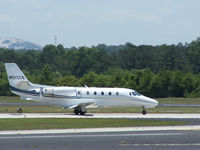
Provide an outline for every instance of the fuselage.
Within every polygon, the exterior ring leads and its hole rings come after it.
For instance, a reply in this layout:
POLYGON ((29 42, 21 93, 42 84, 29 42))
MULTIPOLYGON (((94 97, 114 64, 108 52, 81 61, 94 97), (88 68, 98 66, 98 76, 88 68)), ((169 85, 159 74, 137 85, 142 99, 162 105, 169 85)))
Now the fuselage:
POLYGON ((140 107, 144 110, 141 113, 146 114, 145 108, 152 108, 158 105, 158 102, 155 100, 144 96, 140 94, 136 91, 131 89, 123 88, 108 88, 86 87, 88 86, 82 87, 70 87, 66 86, 60 87, 50 86, 46 85, 34 84, 29 81, 20 69, 15 63, 5 63, 6 70, 10 86, 12 92, 20 96, 24 100, 35 100, 35 101, 47 103, 51 105, 56 105, 61 106, 67 109, 74 109, 74 113, 84 115, 86 112, 86 108, 92 105, 99 106, 116 106, 140 107))
POLYGON ((49 103, 49 104, 62 106, 64 107, 69 106, 73 106, 77 104, 92 103, 93 103, 97 106, 123 106, 152 108, 158 105, 158 102, 155 100, 147 97, 140 94, 134 90, 129 89, 125 88, 108 88, 86 87, 51 87, 39 86, 39 84, 37 88, 29 89, 28 91, 16 89, 12 88, 12 92, 16 94, 24 97, 28 97, 31 99, 41 102, 49 103))

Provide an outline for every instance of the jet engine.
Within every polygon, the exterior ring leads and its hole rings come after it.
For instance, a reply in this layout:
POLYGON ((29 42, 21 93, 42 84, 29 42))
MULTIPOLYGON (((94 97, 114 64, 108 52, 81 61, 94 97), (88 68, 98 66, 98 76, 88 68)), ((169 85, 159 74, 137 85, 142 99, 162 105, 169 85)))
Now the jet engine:
POLYGON ((45 88, 42 90, 43 96, 53 97, 64 96, 73 97, 71 96, 76 96, 76 90, 72 87, 55 87, 53 88, 45 88))

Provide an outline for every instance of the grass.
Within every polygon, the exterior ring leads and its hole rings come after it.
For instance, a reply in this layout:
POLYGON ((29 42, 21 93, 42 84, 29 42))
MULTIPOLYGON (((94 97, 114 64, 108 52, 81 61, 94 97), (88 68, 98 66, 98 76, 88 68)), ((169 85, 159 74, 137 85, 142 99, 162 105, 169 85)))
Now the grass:
POLYGON ((74 111, 72 110, 63 110, 62 107, 54 106, 22 106, 18 105, 20 106, 0 106, 0 113, 16 113, 18 108, 20 107, 22 108, 24 113, 69 113, 74 111))
MULTIPOLYGON (((148 113, 200 113, 200 108, 198 107, 155 107, 157 108, 152 108, 146 109, 148 113)), ((88 109, 88 112, 95 113, 141 113, 141 108, 127 107, 120 107, 116 108, 116 107, 114 108, 100 108, 92 109, 88 109)))
POLYGON ((28 103, 33 102, 35 101, 31 101, 21 100, 19 96, 0 96, 0 103, 6 103, 4 102, 9 103, 28 103))
POLYGON ((150 113, 200 113, 200 108, 198 107, 155 107, 157 108, 152 108, 146 110, 150 113))
POLYGON ((158 100, 159 104, 200 104, 200 98, 160 98, 155 100, 158 100))
POLYGON ((40 118, 20 118, 16 119, 0 119, 0 130, 22 130, 41 129, 61 129, 80 128, 93 128, 112 127, 121 127, 150 126, 167 126, 178 125, 182 125, 186 124, 185 122, 175 121, 163 121, 141 120, 121 119, 98 119, 78 118, 52 118, 48 118, 44 119, 40 118))

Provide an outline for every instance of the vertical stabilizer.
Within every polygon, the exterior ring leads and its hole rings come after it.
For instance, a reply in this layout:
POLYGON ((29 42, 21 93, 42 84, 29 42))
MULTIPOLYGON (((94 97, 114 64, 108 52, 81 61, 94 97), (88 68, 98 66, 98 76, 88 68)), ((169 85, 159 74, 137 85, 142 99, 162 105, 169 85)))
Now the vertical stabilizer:
POLYGON ((7 75, 9 82, 10 86, 13 87, 21 89, 28 89, 29 87, 29 82, 25 75, 23 73, 17 65, 18 64, 12 63, 5 63, 5 67, 6 69, 7 75))

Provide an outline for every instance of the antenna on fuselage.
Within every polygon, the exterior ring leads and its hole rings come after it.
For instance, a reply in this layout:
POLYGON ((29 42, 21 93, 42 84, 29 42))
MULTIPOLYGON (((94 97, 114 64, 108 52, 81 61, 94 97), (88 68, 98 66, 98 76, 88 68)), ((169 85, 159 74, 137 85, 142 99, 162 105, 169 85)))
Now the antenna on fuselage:
POLYGON ((85 84, 84 87, 88 88, 87 84, 86 86, 85 84))

